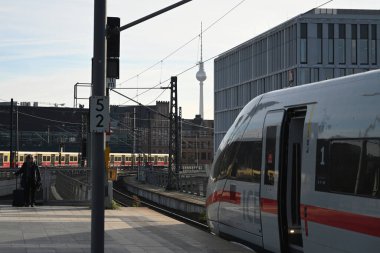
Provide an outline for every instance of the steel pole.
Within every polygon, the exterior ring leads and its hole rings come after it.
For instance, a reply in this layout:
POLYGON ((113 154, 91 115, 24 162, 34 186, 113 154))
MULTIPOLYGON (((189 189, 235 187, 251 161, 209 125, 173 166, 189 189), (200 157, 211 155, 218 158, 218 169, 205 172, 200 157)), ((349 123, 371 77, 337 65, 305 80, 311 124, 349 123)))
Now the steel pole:
MULTIPOLYGON (((105 132, 99 133, 92 133, 92 154, 91 158, 92 172, 92 204, 91 227, 91 253, 104 253, 104 204, 105 190, 104 186, 105 170, 105 161, 104 157, 105 147, 105 132)), ((106 34, 106 0, 95 0, 94 5, 94 46, 92 66, 92 96, 105 96, 105 74, 106 34)))
POLYGON ((13 164, 14 157, 13 154, 14 154, 13 147, 13 98, 11 99, 10 110, 10 161, 10 168, 12 168, 13 164))

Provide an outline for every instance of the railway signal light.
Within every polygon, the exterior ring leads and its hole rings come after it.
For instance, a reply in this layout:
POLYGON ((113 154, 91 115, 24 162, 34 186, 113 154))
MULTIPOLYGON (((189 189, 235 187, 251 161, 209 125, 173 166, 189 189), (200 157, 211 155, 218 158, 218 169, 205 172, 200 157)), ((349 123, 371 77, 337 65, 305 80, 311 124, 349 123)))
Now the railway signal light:
POLYGON ((107 58, 119 58, 120 56, 120 30, 119 32, 120 24, 120 18, 116 17, 107 17, 107 58))
POLYGON ((120 18, 116 17, 107 17, 107 54, 106 77, 109 78, 114 78, 119 79, 119 67, 120 47, 120 30, 119 32, 120 24, 120 18))

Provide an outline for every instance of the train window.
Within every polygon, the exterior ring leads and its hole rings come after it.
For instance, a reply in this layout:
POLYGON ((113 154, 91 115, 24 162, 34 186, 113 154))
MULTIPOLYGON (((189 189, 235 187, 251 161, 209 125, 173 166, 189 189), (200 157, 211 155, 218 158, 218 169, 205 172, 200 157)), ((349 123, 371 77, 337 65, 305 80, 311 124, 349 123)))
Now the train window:
POLYGON ((235 157, 235 164, 236 164, 231 172, 231 178, 241 181, 260 183, 261 165, 261 154, 262 142, 241 142, 239 149, 235 157))
POLYGON ((78 157, 75 156, 74 159, 74 161, 78 161, 78 157))
POLYGON ((70 156, 70 160, 71 162, 75 159, 74 158, 73 156, 70 156))
POLYGON ((351 194, 360 196, 380 198, 380 140, 335 140, 331 142, 331 160, 330 187, 330 191, 334 192, 351 194))
POLYGON ((4 162, 7 162, 8 160, 8 156, 4 156, 4 162))
POLYGON ((47 158, 47 161, 50 161, 50 156, 45 157, 47 158))
POLYGON ((358 173, 359 164, 361 157, 362 142, 359 140, 340 140, 331 142, 330 146, 331 150, 331 165, 330 186, 330 190, 335 192, 350 193, 354 193, 355 191, 356 178, 358 173))
MULTIPOLYGON (((232 142, 234 143, 229 144, 225 149, 219 156, 219 157, 214 166, 214 170, 213 177, 218 179, 222 179, 226 177, 228 175, 235 171, 234 166, 236 166, 236 162, 235 157, 240 143, 236 142, 232 142)), ((236 175, 232 175, 233 178, 236 175)))
POLYGON ((276 138, 277 126, 269 126, 268 128, 267 126, 266 139, 265 162, 265 166, 264 183, 268 185, 274 185, 275 164, 276 163, 275 159, 276 155, 276 138))
POLYGON ((364 145, 366 158, 364 161, 363 167, 360 170, 358 184, 356 187, 356 194, 380 198, 380 144, 379 140, 367 140, 364 145))
POLYGON ((43 156, 42 158, 42 162, 43 160, 45 163, 46 159, 46 156, 43 156))
POLYGON ((20 162, 23 162, 24 160, 24 156, 20 156, 20 162))

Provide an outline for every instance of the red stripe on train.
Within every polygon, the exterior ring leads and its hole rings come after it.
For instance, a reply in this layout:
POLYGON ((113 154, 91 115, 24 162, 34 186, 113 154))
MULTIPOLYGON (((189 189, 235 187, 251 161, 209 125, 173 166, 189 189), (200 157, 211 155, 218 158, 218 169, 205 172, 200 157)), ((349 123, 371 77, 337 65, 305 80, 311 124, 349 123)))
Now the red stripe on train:
POLYGON ((260 201, 261 207, 261 211, 264 212, 268 213, 275 214, 277 215, 278 211, 278 204, 277 200, 269 199, 265 198, 261 198, 260 201))
MULTIPOLYGON (((373 236, 380 237, 380 218, 358 214, 324 208, 313 206, 305 205, 301 205, 300 209, 301 217, 305 222, 305 226, 307 226, 307 222, 313 222, 333 227, 369 235, 373 236)), ((261 211, 264 212, 274 214, 278 214, 278 202, 272 199, 260 198, 261 207, 261 211)))
POLYGON ((342 229, 348 230, 369 235, 373 236, 380 237, 380 218, 358 214, 351 213, 347 212, 323 208, 314 206, 302 205, 301 208, 301 215, 302 219, 308 222, 313 222, 342 229))
POLYGON ((208 197, 206 201, 206 207, 214 203, 219 202, 227 202, 233 204, 240 205, 241 201, 241 194, 240 192, 228 191, 219 191, 215 192, 208 197))

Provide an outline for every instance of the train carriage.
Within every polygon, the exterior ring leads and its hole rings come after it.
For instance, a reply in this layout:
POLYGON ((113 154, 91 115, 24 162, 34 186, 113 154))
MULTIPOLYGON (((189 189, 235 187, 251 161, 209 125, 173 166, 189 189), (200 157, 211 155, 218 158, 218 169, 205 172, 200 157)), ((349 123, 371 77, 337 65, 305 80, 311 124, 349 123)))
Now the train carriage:
POLYGON ((208 224, 213 232, 270 252, 379 252, 380 245, 380 71, 377 70, 356 75, 270 92, 255 98, 242 110, 220 144, 210 175, 206 203, 208 224))
MULTIPOLYGON (((19 151, 15 156, 15 163, 13 167, 20 167, 24 161, 24 159, 27 154, 31 154, 34 158, 34 160, 39 166, 48 167, 52 167, 56 166, 61 167, 75 167, 79 166, 79 162, 82 154, 74 152, 49 152, 33 151, 35 152, 27 151, 19 151)), ((156 168, 162 168, 168 166, 168 154, 151 154, 150 161, 147 154, 143 154, 119 153, 110 153, 110 158, 109 162, 110 166, 115 167, 125 167, 125 168, 133 166, 152 166, 156 168)), ((0 168, 10 168, 10 151, 0 151, 0 168)))

